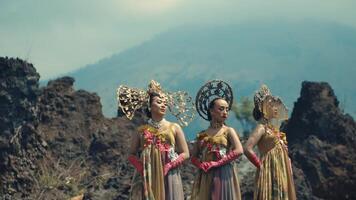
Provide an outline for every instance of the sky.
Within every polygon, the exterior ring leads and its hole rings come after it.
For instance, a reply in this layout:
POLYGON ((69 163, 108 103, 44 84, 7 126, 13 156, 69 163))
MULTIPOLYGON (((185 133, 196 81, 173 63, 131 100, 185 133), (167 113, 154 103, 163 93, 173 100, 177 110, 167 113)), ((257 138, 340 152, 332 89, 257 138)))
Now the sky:
POLYGON ((196 25, 225 25, 265 19, 276 20, 328 20, 356 28, 356 0, 350 0, 225 0, 105 0, 101 1, 93 0, 0 0, 0 56, 17 57, 24 59, 34 64, 42 79, 52 78, 96 62, 102 59, 121 52, 151 39, 160 33, 180 27, 196 25))

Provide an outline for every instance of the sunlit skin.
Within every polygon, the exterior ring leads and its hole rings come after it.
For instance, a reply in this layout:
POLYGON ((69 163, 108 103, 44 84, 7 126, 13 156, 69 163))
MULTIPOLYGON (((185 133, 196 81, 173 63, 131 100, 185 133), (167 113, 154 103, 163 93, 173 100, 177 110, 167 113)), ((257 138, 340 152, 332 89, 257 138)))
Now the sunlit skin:
MULTIPOLYGON (((161 130, 168 129, 173 123, 175 140, 177 150, 176 150, 179 154, 183 153, 185 159, 189 158, 189 152, 187 144, 185 138, 184 133, 182 129, 178 124, 170 122, 164 119, 161 123, 161 130)), ((152 99, 150 107, 151 116, 152 120, 157 121, 161 121, 164 117, 168 108, 166 98, 165 96, 156 96, 152 98, 152 99)), ((131 154, 135 155, 138 150, 139 150, 140 146, 140 139, 138 134, 133 134, 132 143, 130 151, 131 154)))
MULTIPOLYGON (((221 127, 217 128, 209 127, 206 131, 206 133, 212 136, 214 135, 223 134, 226 130, 228 133, 228 139, 229 141, 232 145, 231 151, 234 151, 239 155, 243 154, 243 149, 240 141, 235 130, 234 129, 223 124, 221 127)), ((227 118, 228 118, 229 112, 229 106, 227 102, 223 99, 218 99, 217 101, 216 99, 213 108, 209 110, 209 111, 211 115, 211 123, 217 122, 220 123, 224 123, 227 118)), ((198 156, 200 150, 198 145, 194 145, 194 147, 192 155, 196 157, 198 156)), ((202 165, 208 165, 208 163, 203 161, 202 165)))
POLYGON ((167 108, 167 104, 165 96, 156 96, 154 97, 153 98, 150 106, 151 110, 151 114, 152 118, 154 121, 158 121, 162 120, 166 113, 167 108))
POLYGON ((211 110, 210 108, 210 112, 212 120, 210 120, 214 123, 215 122, 224 123, 227 118, 228 118, 229 112, 229 106, 227 102, 223 99, 217 99, 219 100, 215 100, 214 106, 211 110))
MULTIPOLYGON (((245 154, 249 159, 254 153, 253 148, 258 143, 262 136, 265 132, 265 128, 262 124, 258 124, 254 131, 251 133, 249 138, 245 144, 245 148, 244 149, 245 154)), ((281 103, 270 98, 267 98, 264 103, 263 101, 264 118, 268 120, 276 119, 279 117, 278 106, 281 103)), ((280 127, 276 125, 277 129, 280 127)))

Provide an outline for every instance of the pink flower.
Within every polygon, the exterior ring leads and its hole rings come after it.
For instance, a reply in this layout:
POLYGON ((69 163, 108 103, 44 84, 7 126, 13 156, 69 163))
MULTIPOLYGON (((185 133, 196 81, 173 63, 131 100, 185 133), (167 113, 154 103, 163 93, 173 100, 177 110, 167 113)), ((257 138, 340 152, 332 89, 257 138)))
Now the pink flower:
POLYGON ((144 145, 145 147, 153 143, 153 141, 154 137, 152 133, 147 130, 144 130, 143 135, 144 135, 145 143, 144 145))
POLYGON ((161 140, 157 139, 156 141, 156 145, 158 149, 162 152, 163 151, 167 151, 165 152, 169 151, 170 147, 170 145, 166 143, 162 143, 161 140))

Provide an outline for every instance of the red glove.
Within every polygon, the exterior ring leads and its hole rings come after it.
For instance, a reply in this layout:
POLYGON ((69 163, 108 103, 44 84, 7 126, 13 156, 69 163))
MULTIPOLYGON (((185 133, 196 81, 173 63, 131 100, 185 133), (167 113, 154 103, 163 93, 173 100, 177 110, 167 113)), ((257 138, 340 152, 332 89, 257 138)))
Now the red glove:
POLYGON ((207 172, 213 167, 214 163, 217 163, 215 161, 211 161, 209 162, 204 162, 200 165, 202 165, 202 169, 206 172, 207 172))
POLYGON ((164 175, 168 175, 167 174, 169 171, 170 170, 177 167, 183 163, 185 159, 184 156, 184 155, 182 152, 175 160, 170 162, 166 164, 165 163, 164 170, 164 175))
POLYGON ((205 162, 201 163, 196 157, 192 157, 191 160, 192 164, 196 166, 196 167, 205 171, 206 171, 204 167, 203 168, 203 163, 207 163, 205 162))
POLYGON ((141 175, 142 177, 143 175, 143 165, 142 163, 136 156, 130 155, 128 158, 129 161, 136 169, 141 175))
POLYGON ((259 159, 256 155, 255 153, 252 153, 250 157, 247 158, 258 168, 260 168, 261 164, 260 160, 259 159))
POLYGON ((196 157, 192 157, 191 160, 192 164, 196 166, 197 168, 201 168, 201 163, 196 157))
POLYGON ((230 151, 228 154, 219 160, 217 161, 213 161, 206 163, 208 164, 203 163, 203 164, 206 169, 206 171, 210 170, 211 168, 216 167, 222 166, 235 160, 236 159, 240 156, 240 154, 234 151, 230 151))

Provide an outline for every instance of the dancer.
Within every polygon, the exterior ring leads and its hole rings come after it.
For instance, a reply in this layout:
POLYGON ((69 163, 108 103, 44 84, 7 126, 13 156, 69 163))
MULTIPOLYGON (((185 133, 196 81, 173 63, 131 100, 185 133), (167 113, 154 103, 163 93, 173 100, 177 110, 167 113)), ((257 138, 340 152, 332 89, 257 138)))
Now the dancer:
POLYGON ((203 119, 210 121, 210 126, 205 130, 198 134, 192 154, 192 163, 199 168, 199 171, 193 185, 192 200, 237 200, 241 199, 239 183, 237 176, 237 170, 235 161, 239 156, 243 154, 243 149, 238 136, 234 129, 225 124, 230 109, 233 101, 233 96, 231 88, 227 83, 219 80, 214 80, 205 84, 199 91, 196 98, 196 107, 199 114, 203 119))
POLYGON ((258 124, 254 131, 251 134, 245 145, 245 154, 247 157, 257 168, 255 183, 254 198, 256 200, 295 200, 296 196, 295 191, 290 160, 288 156, 287 142, 285 134, 279 130, 282 121, 288 119, 288 111, 280 98, 273 96, 266 85, 262 85, 259 91, 255 92, 254 101, 255 107, 253 113, 253 115, 258 124), (260 153, 260 160, 256 155, 253 150, 254 145, 257 145, 260 153))
POLYGON ((138 132, 132 136, 130 154, 128 158, 129 162, 136 168, 136 173, 134 174, 133 183, 130 194, 130 199, 139 200, 137 199, 154 200, 183 200, 184 198, 182 182, 179 167, 189 156, 189 152, 183 131, 177 123, 170 122, 164 118, 168 108, 181 124, 186 125, 193 119, 194 108, 190 97, 184 92, 169 93, 162 90, 161 86, 155 81, 151 81, 147 91, 121 86, 118 89, 118 97, 119 105, 125 115, 130 119, 132 119, 137 109, 147 106, 147 113, 148 119, 147 124, 138 127, 138 132), (191 111, 190 115, 187 111, 191 111))

